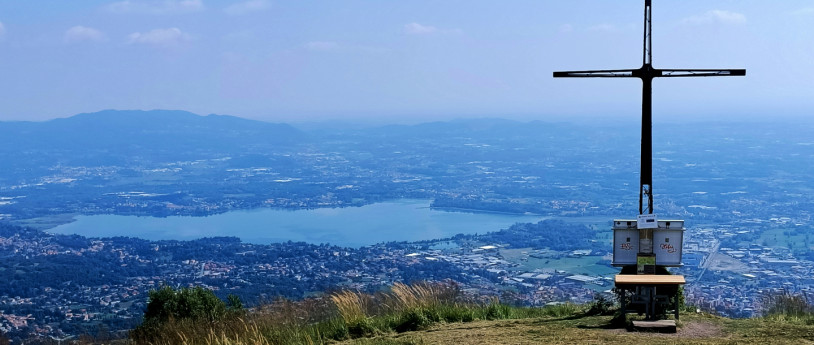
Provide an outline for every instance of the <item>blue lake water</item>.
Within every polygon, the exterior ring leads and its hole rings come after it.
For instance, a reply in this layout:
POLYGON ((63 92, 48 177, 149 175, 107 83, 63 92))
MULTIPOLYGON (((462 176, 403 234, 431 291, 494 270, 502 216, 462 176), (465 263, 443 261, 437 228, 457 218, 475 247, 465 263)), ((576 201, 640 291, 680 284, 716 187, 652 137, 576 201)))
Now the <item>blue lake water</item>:
POLYGON ((391 241, 409 241, 439 239, 462 233, 466 234, 483 233, 503 229, 517 222, 536 222, 545 218, 541 216, 480 213, 450 212, 430 209, 430 200, 406 199, 373 204, 360 207, 332 208, 293 211, 269 209, 238 211, 204 217, 191 217, 179 216, 162 218, 148 217, 107 215, 77 216, 76 221, 53 228, 49 232, 63 234, 77 234, 88 237, 128 236, 152 240, 174 239, 179 240, 190 240, 204 237, 223 236, 236 236, 247 242, 261 244, 289 241, 302 241, 315 244, 324 243, 355 247, 391 241))

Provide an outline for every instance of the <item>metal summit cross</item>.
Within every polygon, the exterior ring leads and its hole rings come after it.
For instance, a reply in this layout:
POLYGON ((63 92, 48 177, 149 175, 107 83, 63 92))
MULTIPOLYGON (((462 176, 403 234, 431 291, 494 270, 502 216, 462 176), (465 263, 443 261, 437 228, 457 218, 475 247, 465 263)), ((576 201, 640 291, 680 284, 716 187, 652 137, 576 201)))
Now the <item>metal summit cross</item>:
POLYGON ((641 146, 641 165, 639 203, 639 214, 653 214, 652 175, 652 79, 658 77, 700 77, 723 76, 745 76, 745 69, 653 69, 652 64, 652 31, 651 0, 645 0, 644 24, 643 63, 642 67, 638 69, 610 70, 594 70, 553 72, 554 78, 640 78, 643 84, 642 95, 642 123, 641 146))

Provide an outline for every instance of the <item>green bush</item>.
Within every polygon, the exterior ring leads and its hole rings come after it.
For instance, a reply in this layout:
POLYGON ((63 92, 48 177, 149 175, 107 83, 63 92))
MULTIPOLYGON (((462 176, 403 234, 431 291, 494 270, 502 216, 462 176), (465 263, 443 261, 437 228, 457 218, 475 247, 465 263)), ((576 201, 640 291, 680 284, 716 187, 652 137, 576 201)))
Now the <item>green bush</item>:
POLYGON ((242 302, 235 296, 229 295, 230 306, 229 307, 210 290, 200 287, 175 289, 165 286, 157 290, 149 291, 149 301, 144 314, 143 323, 131 332, 131 338, 144 340, 156 337, 161 333, 161 328, 169 324, 190 322, 199 323, 211 323, 222 319, 226 316, 228 311, 235 312, 242 312, 242 302))
POLYGON ((177 291, 166 286, 158 290, 150 291, 148 304, 144 316, 144 323, 152 322, 153 320, 161 322, 166 321, 171 318, 177 320, 189 319, 196 320, 214 321, 222 317, 226 312, 226 304, 221 300, 210 290, 205 289, 201 287, 187 288, 182 288, 177 291))
POLYGON ((511 317, 512 311, 512 307, 507 305, 496 303, 498 302, 493 302, 486 307, 486 314, 484 318, 488 320, 493 320, 506 319, 511 317))
POLYGON ((369 318, 362 318, 353 321, 347 324, 347 329, 348 335, 352 338, 368 337, 378 334, 377 329, 374 325, 373 321, 369 318))
POLYGON ((437 308, 433 307, 425 308, 420 307, 416 308, 412 308, 402 313, 398 319, 397 324, 392 328, 399 332, 413 331, 423 329, 442 320, 441 316, 437 308))

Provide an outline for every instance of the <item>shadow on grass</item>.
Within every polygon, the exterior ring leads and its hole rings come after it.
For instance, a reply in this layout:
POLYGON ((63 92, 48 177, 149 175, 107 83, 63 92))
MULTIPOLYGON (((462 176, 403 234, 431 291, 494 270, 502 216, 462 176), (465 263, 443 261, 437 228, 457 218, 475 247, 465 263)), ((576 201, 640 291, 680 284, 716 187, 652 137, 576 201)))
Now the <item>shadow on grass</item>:
POLYGON ((605 318, 600 315, 591 315, 582 313, 564 317, 547 319, 536 320, 535 323, 540 324, 546 324, 562 322, 582 320, 587 321, 584 323, 572 325, 573 327, 581 329, 624 329, 629 328, 629 323, 621 320, 618 316, 610 319, 605 318))
POLYGON ((608 323, 599 324, 595 325, 577 325, 576 328, 583 329, 603 329, 607 330, 616 329, 626 329, 630 330, 630 329, 629 325, 612 322, 608 322, 608 323))
POLYGON ((623 329, 632 330, 632 323, 625 319, 618 313, 608 321, 593 325, 578 325, 575 327, 582 329, 604 329, 608 330, 613 329, 623 329))
POLYGON ((532 324, 545 324, 558 322, 563 321, 570 321, 582 319, 587 317, 587 315, 583 315, 579 314, 578 315, 574 315, 570 316, 553 318, 546 318, 538 319, 533 321, 532 324))
MULTIPOLYGON (((568 316, 559 317, 545 318, 534 320, 533 324, 544 324, 560 322, 565 321, 572 321, 593 318, 597 315, 589 315, 580 313, 568 316)), ((576 327, 583 327, 580 325, 576 327)), ((591 326, 585 326, 588 327, 593 327, 591 326)))

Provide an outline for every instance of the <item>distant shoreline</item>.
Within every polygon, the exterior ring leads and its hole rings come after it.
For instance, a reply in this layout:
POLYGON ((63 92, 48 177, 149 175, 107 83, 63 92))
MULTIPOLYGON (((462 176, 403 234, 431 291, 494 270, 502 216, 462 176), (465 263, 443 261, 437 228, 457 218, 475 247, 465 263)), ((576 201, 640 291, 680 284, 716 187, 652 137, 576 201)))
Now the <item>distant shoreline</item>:
POLYGON ((479 209, 463 208, 459 207, 433 206, 431 204, 430 209, 449 212, 477 213, 492 214, 496 214, 518 216, 536 216, 550 218, 552 217, 542 214, 526 212, 520 213, 516 212, 498 211, 485 210, 479 209))
MULTIPOLYGON (((294 212, 305 210, 311 210, 352 207, 357 207, 385 202, 397 202, 404 199, 394 199, 392 200, 384 200, 362 205, 325 206, 325 207, 302 208, 266 207, 230 210, 225 212, 217 212, 209 214, 199 215, 173 215, 169 216, 163 215, 137 214, 118 214, 114 213, 100 214, 83 214, 73 213, 48 215, 32 218, 15 220, 11 220, 10 223, 20 226, 29 227, 44 231, 52 229, 62 225, 75 222, 77 216, 109 215, 120 216, 126 216, 149 217, 161 218, 177 216, 178 217, 207 217, 219 214, 237 211, 248 211, 268 209, 294 212)), ((547 219, 551 219, 555 216, 526 212, 515 212, 488 210, 458 207, 432 206, 432 200, 429 199, 430 204, 427 208, 438 211, 477 214, 489 214, 513 216, 540 217, 547 219)))

